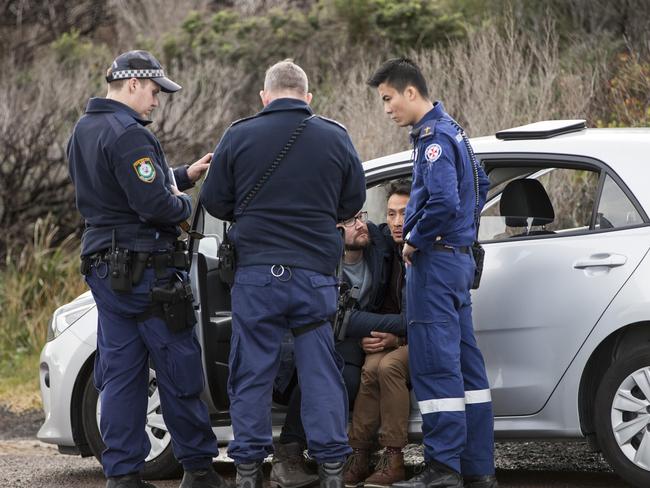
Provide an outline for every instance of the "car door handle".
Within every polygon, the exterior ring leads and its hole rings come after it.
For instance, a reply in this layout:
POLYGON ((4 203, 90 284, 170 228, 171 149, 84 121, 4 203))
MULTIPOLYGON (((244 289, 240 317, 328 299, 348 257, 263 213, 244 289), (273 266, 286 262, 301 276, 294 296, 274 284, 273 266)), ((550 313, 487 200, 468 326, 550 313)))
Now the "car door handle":
POLYGON ((607 267, 612 268, 624 265, 627 261, 627 257, 623 255, 617 254, 602 253, 593 255, 586 259, 577 261, 573 267, 576 269, 583 269, 593 267, 607 267))

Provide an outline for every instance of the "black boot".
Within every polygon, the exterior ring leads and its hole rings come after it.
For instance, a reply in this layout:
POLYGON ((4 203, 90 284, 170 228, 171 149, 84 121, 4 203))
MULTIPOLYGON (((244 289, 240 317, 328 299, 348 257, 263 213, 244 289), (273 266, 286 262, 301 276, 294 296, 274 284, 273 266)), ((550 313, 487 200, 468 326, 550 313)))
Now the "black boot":
POLYGON ((318 481, 319 477, 309 471, 306 465, 302 447, 298 442, 285 444, 276 444, 272 464, 272 469, 270 475, 270 483, 273 488, 300 488, 308 486, 318 481))
POLYGON ((468 476, 464 477, 464 484, 465 488, 498 488, 497 478, 493 475, 485 475, 483 476, 468 476))
POLYGON ((184 475, 179 488, 229 488, 229 484, 217 473, 216 473, 211 465, 207 468, 202 470, 189 471, 185 471, 184 475))
POLYGON ((335 462, 333 463, 324 463, 319 465, 318 473, 320 481, 320 488, 344 488, 343 473, 344 462, 335 462))
POLYGON ((433 461, 429 461, 420 473, 408 480, 399 482, 393 484, 391 488, 463 488, 463 480, 460 474, 443 464, 433 461))
POLYGON ((130 474, 125 476, 110 477, 107 479, 106 488, 156 488, 156 486, 150 483, 142 481, 139 474, 130 474))
POLYGON ((236 477, 236 488, 263 488, 263 481, 262 462, 254 462, 252 463, 242 463, 236 465, 237 474, 236 477))

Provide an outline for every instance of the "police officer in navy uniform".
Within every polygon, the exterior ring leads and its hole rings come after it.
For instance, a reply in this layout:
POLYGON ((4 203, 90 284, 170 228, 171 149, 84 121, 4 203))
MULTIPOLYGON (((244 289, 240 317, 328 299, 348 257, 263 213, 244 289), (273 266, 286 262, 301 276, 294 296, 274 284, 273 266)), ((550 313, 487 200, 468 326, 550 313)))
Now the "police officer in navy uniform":
POLYGON ((441 102, 430 102, 425 80, 418 66, 408 58, 387 60, 369 79, 368 84, 378 89, 386 112, 399 126, 412 126, 411 137, 414 148, 412 189, 403 227, 405 238, 403 257, 407 267, 406 286, 409 356, 412 383, 422 417, 425 469, 412 479, 394 484, 396 488, 468 487, 475 488, 495 488, 493 449, 493 417, 490 391, 483 358, 475 339, 472 322, 470 290, 475 270, 471 247, 476 237, 475 221, 485 202, 489 181, 474 156, 469 141, 460 127, 446 112, 441 102))
POLYGON ((336 313, 337 289, 335 271, 342 252, 342 239, 336 227, 338 221, 353 218, 365 202, 365 180, 359 157, 344 127, 336 122, 313 115, 305 72, 289 59, 268 68, 261 97, 265 109, 255 116, 236 122, 225 132, 214 153, 211 169, 201 190, 200 200, 209 213, 221 219, 236 221, 228 235, 235 243, 237 264, 232 294, 232 331, 229 381, 230 411, 234 436, 227 452, 237 465, 237 487, 262 485, 261 461, 272 452, 271 404, 273 383, 278 370, 281 343, 286 329, 292 329, 299 382, 302 392, 302 417, 310 455, 318 462, 321 484, 333 488, 342 487, 342 466, 350 450, 346 434, 348 401, 341 373, 342 360, 335 350, 330 319, 336 313), (299 126, 304 127, 280 163, 245 209, 240 210, 243 202, 299 126))
POLYGON ((191 198, 179 190, 189 188, 207 169, 212 154, 207 154, 193 165, 176 168, 173 179, 159 141, 147 128, 150 114, 158 105, 158 92, 177 92, 181 87, 166 77, 159 62, 147 51, 130 51, 118 56, 107 73, 108 91, 106 98, 92 98, 73 131, 67 150, 70 172, 75 188, 77 206, 86 223, 82 241, 82 269, 98 307, 97 346, 93 377, 101 399, 100 429, 106 448, 101 457, 109 488, 154 487, 141 480, 140 473, 151 447, 145 428, 147 413, 150 359, 156 371, 156 381, 165 423, 171 434, 174 453, 185 469, 182 488, 224 487, 224 481, 212 470, 212 459, 219 454, 206 406, 200 398, 204 384, 200 348, 191 326, 172 332, 167 321, 153 313, 150 292, 154 286, 167 286, 177 275, 184 279, 186 272, 178 268, 178 224, 191 215, 191 198))

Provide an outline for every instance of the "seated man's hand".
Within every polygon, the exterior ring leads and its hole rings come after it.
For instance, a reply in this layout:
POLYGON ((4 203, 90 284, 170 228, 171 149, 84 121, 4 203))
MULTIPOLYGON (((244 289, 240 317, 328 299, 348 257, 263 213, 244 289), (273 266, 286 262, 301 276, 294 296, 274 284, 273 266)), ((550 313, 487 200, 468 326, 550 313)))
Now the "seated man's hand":
POLYGON ((399 337, 391 333, 375 331, 372 331, 370 337, 366 337, 361 340, 361 346, 365 353, 369 354, 383 351, 386 349, 397 347, 399 341, 399 337))

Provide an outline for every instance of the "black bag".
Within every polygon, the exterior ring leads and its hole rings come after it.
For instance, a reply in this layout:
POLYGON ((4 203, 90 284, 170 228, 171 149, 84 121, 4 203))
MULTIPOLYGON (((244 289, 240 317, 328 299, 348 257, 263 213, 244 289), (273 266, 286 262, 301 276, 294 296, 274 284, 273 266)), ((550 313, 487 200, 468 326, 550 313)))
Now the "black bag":
MULTIPOLYGON (((307 123, 315 115, 311 115, 302 121, 296 128, 285 145, 268 168, 246 196, 234 214, 241 216, 248 205, 267 181, 280 164, 304 129, 307 123)), ((226 226, 224 222, 223 240, 218 249, 217 255, 219 259, 217 268, 221 281, 229 285, 233 285, 236 266, 236 254, 235 245, 228 235, 228 231, 232 229, 233 222, 227 231, 226 226)))

